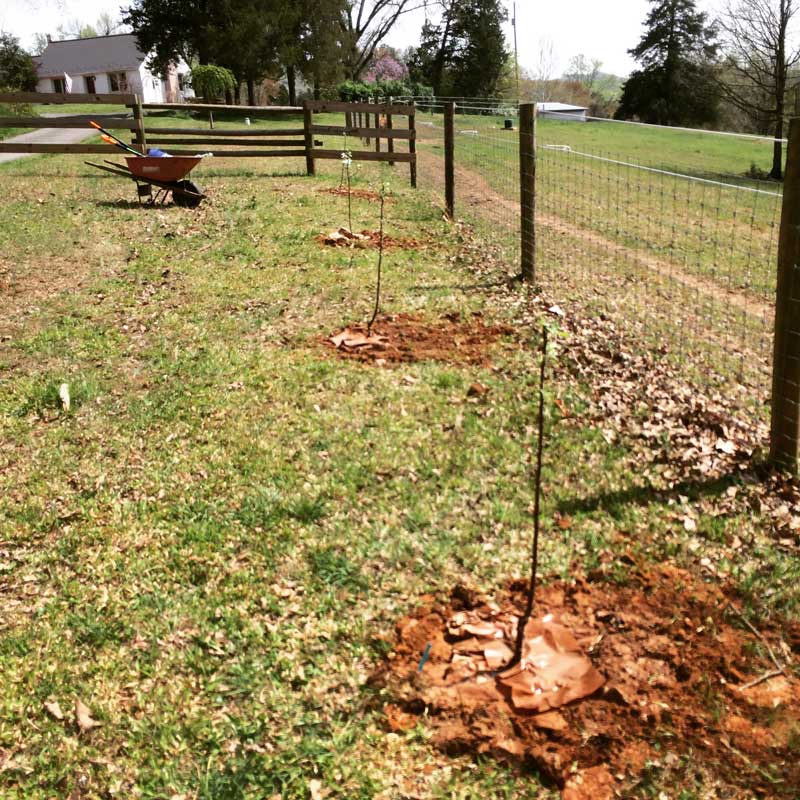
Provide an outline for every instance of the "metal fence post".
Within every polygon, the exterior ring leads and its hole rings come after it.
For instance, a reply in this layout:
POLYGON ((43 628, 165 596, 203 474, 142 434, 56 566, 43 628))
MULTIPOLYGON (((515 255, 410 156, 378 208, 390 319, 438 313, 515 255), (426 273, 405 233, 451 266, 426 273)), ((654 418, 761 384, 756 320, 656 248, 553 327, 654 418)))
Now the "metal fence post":
POLYGON ((800 448, 800 117, 791 119, 787 151, 787 165, 784 183, 779 243, 773 362, 772 402, 770 457, 773 462, 797 474, 800 448))
POLYGON ((536 234, 535 229, 536 157, 536 105, 532 103, 520 104, 519 150, 520 158, 521 241, 521 276, 524 281, 533 282, 535 277, 536 234))
POLYGON ((455 103, 451 101, 444 104, 444 135, 445 157, 445 187, 446 213, 452 221, 455 217, 455 134, 454 129, 455 103))

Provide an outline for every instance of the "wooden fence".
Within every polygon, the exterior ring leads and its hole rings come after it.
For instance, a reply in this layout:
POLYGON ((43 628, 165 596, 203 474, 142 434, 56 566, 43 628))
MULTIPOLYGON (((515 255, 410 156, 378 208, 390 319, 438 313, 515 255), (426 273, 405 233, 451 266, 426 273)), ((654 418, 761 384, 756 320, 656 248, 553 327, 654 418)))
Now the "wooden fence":
MULTIPOLYGON (((20 105, 47 104, 81 104, 125 106, 131 110, 131 116, 102 117, 102 126, 112 131, 129 131, 134 148, 144 153, 152 146, 167 148, 174 155, 193 155, 209 153, 219 157, 252 158, 305 157, 308 175, 314 175, 316 159, 341 159, 342 149, 326 148, 317 135, 351 136, 369 145, 374 140, 375 150, 361 150, 346 146, 354 160, 409 164, 412 187, 416 185, 416 149, 415 108, 413 104, 375 103, 306 102, 303 107, 287 106, 225 106, 213 104, 143 104, 138 96, 127 94, 76 94, 0 93, 0 103, 20 105), (200 112, 209 116, 209 128, 183 127, 146 127, 146 113, 173 110, 200 112), (254 119, 269 118, 304 117, 302 125, 279 128, 222 128, 214 126, 214 115, 233 114, 254 119), (321 113, 340 113, 344 115, 344 125, 316 125, 313 115, 321 113), (408 152, 397 152, 395 142, 408 141, 408 152), (396 126, 399 117, 407 120, 406 126, 396 126)), ((117 147, 107 144, 25 142, 0 141, 0 153, 31 153, 120 154, 117 147)), ((0 118, 0 127, 41 129, 58 128, 88 129, 92 115, 78 114, 56 118, 11 116, 0 118)))

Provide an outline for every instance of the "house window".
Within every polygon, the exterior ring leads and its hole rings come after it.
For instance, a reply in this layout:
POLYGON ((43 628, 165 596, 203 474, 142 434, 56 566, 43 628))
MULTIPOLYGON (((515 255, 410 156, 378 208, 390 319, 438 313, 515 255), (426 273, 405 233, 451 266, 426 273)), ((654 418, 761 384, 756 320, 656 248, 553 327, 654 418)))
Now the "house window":
POLYGON ((86 92, 90 94, 96 94, 96 81, 95 76, 91 75, 86 75, 85 80, 86 92))
POLYGON ((65 94, 64 78, 53 78, 52 81, 53 88, 53 92, 60 94, 65 94))
POLYGON ((108 73, 110 89, 112 93, 123 93, 128 91, 128 83, 126 73, 122 72, 108 73))

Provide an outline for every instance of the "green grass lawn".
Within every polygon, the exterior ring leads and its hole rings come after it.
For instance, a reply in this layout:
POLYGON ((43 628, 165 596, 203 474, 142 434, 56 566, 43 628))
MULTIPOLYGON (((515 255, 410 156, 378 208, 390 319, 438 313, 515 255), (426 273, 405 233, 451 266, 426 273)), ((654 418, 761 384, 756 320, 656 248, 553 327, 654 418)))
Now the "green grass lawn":
MULTIPOLYGON (((319 191, 339 184, 339 164, 321 164, 317 179, 305 178, 303 159, 203 163, 195 175, 212 199, 196 210, 138 207, 130 183, 91 171, 78 157, 48 156, 0 166, 5 190, 0 206, 0 537, 0 795, 4 798, 308 798, 311 779, 337 798, 549 798, 534 775, 484 759, 445 756, 430 745, 425 727, 389 736, 369 675, 390 649, 394 623, 428 592, 443 597, 459 582, 489 590, 526 571, 532 493, 526 467, 535 398, 535 320, 476 367, 424 362, 386 370, 338 360, 319 340, 372 312, 375 253, 320 247, 315 237, 346 223, 346 200, 319 191), (102 726, 78 732, 70 710, 79 697, 102 726), (467 401, 468 388, 477 381, 491 390, 484 403, 467 401), (62 382, 70 386, 71 410, 58 399, 62 382), (62 721, 44 706, 55 701, 65 713, 62 721)), ((649 493, 637 444, 623 436, 610 445, 600 428, 576 423, 596 389, 559 371, 548 391, 550 414, 546 469, 544 575, 566 576, 594 568, 624 534, 630 551, 655 560, 670 558, 694 568, 706 556, 721 564, 754 613, 797 615, 798 560, 773 539, 770 520, 739 500, 688 532, 674 506, 705 499, 701 486, 649 493), (570 508, 571 530, 556 525, 555 511, 570 508), (554 399, 572 408, 571 421, 562 416, 554 399), (735 537, 749 544, 744 550, 728 547, 735 537)), ((491 321, 514 322, 527 301, 519 286, 498 295, 475 288, 474 264, 493 253, 443 220, 439 202, 407 187, 407 170, 366 166, 356 171, 356 187, 374 187, 390 176, 394 202, 388 205, 387 233, 423 240, 419 249, 386 253, 383 309, 434 319, 443 314, 481 312, 491 321)), ((376 204, 356 200, 354 228, 377 228, 376 204)), ((746 497, 746 478, 732 475, 721 482, 746 497)), ((630 410, 647 418, 646 403, 630 410)))
MULTIPOLYGON (((761 172, 768 172, 772 164, 772 142, 698 132, 629 125, 612 121, 594 121, 579 123, 544 118, 537 120, 537 136, 539 145, 568 145, 576 150, 621 156, 630 162, 706 178, 738 181, 748 176, 752 164, 761 172)), ((456 129, 476 129, 484 133, 499 132, 503 126, 503 118, 490 116, 456 115, 456 129)), ((421 115, 420 120, 432 119, 441 125, 441 115, 421 115)))

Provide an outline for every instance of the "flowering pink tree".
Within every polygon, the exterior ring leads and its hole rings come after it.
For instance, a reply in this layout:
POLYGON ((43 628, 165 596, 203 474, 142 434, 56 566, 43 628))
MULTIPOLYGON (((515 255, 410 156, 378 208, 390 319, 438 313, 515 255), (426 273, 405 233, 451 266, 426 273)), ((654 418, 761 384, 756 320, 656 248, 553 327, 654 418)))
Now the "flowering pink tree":
POLYGON ((378 53, 371 65, 365 76, 367 82, 402 80, 408 77, 409 73, 407 67, 393 56, 390 52, 384 51, 378 53))

